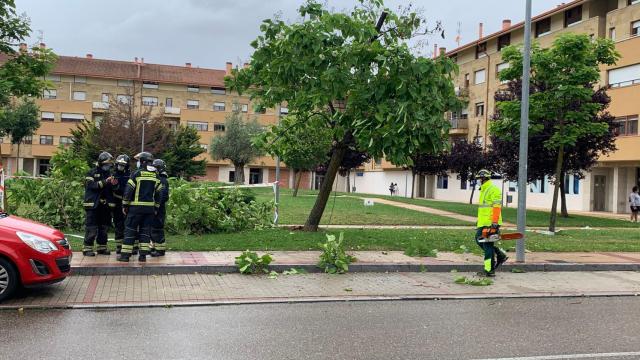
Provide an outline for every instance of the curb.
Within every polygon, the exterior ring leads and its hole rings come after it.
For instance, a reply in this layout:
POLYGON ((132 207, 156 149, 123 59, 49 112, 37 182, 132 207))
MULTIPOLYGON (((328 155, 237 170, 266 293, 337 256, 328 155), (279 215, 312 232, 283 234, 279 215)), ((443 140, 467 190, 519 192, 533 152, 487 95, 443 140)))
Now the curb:
MULTIPOLYGON (((97 265, 72 267, 72 275, 81 276, 106 275, 152 275, 175 274, 188 274, 199 273, 203 274, 236 273, 237 267, 227 264, 193 265, 142 265, 136 264, 127 266, 111 266, 97 265)), ((527 263, 523 264, 505 264, 500 271, 509 272, 516 269, 528 272, 568 272, 619 271, 640 271, 640 264, 634 263, 527 263)), ((450 272, 454 271, 465 272, 480 271, 481 264, 410 264, 388 263, 354 263, 349 266, 349 272, 363 273, 370 272, 382 273, 387 272, 450 272)), ((269 267, 270 270, 280 272, 294 268, 301 268, 310 273, 323 272, 317 266, 309 264, 274 264, 269 267)))

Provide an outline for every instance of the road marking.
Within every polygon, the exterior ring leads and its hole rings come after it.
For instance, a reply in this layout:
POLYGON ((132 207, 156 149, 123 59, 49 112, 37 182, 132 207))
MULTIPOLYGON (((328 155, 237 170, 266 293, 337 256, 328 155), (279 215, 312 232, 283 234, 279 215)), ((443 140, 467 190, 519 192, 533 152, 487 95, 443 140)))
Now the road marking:
POLYGON ((475 359, 478 360, 551 360, 574 359, 583 359, 600 358, 623 357, 632 357, 640 356, 640 352, 621 352, 619 353, 601 353, 597 354, 593 353, 589 354, 579 354, 557 355, 542 356, 522 357, 495 358, 487 359, 475 359))

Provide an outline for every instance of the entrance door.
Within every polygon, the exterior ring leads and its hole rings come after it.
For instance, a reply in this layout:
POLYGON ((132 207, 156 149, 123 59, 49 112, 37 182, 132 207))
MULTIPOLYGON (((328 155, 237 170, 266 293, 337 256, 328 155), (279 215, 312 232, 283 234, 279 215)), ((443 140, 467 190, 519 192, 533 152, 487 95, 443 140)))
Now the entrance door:
POLYGON ((594 206, 593 211, 606 211, 606 176, 596 175, 594 178, 594 206))
POLYGON ((315 179, 314 188, 315 190, 319 190, 325 178, 325 175, 323 174, 316 174, 315 179))
POLYGON ((261 184, 263 180, 262 173, 262 169, 260 168, 250 168, 249 179, 249 184, 261 184))
POLYGON ((425 196, 426 179, 424 175, 419 175, 418 180, 418 186, 417 197, 422 198, 426 197, 425 196))

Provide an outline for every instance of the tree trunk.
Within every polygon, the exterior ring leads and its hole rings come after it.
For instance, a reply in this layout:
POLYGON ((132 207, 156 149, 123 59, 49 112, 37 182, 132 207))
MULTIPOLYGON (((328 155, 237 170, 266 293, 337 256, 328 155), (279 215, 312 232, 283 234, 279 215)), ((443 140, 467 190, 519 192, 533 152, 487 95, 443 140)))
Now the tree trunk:
POLYGON ((301 181, 302 175, 302 171, 300 170, 296 172, 295 176, 296 176, 294 189, 293 196, 293 197, 297 197, 298 192, 301 181))
POLYGON ((564 184, 565 184, 565 179, 566 175, 564 171, 563 171, 561 175, 561 185, 560 192, 561 198, 560 196, 561 204, 561 217, 566 218, 570 217, 569 216, 567 208, 566 197, 566 192, 564 184))
POLYGON ((347 171, 347 179, 346 184, 347 188, 346 192, 349 193, 351 193, 350 178, 350 171, 351 170, 347 171))
POLYGON ((18 143, 16 161, 16 172, 19 173, 20 171, 20 143, 18 143))
POLYGON ((549 232, 555 232, 556 227, 557 213, 558 198, 561 185, 559 181, 561 177, 562 173, 564 157, 564 146, 561 146, 559 150, 556 167, 555 176, 556 181, 555 182, 553 198, 550 217, 549 232))
POLYGON ((416 174, 412 171, 412 178, 411 195, 412 200, 414 197, 414 192, 415 178, 416 174))
POLYGON ((239 185, 245 184, 244 183, 245 179, 244 178, 244 165, 234 165, 235 173, 234 180, 234 184, 239 185))
POLYGON ((473 182, 471 195, 470 196, 469 204, 473 204, 473 199, 476 187, 476 182, 473 182))
POLYGON ((326 206, 329 197, 331 193, 337 172, 347 150, 346 146, 338 145, 333 152, 326 172, 324 180, 321 185, 316 201, 311 211, 307 221, 304 227, 304 231, 309 231, 316 232, 326 206))

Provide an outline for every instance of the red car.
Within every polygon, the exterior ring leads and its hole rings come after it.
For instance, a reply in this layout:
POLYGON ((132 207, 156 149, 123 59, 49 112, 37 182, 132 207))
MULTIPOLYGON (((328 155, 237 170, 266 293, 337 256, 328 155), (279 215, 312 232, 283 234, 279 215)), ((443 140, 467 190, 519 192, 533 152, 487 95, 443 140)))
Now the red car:
POLYGON ((0 213, 0 302, 12 296, 19 286, 30 287, 55 283, 63 280, 70 272, 72 254, 69 243, 62 232, 42 224, 5 214, 0 213))

